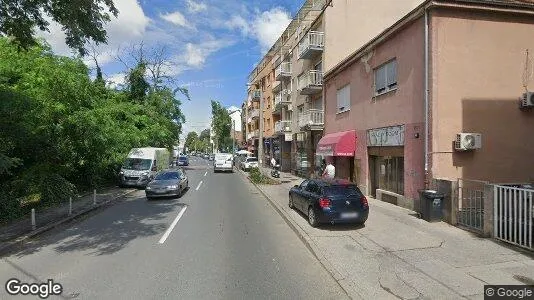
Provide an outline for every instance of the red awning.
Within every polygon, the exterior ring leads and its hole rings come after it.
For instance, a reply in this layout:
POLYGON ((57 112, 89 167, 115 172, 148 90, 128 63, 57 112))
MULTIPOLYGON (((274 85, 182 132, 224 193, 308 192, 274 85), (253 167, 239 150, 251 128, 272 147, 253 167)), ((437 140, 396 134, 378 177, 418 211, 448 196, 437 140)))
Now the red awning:
POLYGON ((354 130, 350 131, 347 131, 328 134, 322 137, 317 146, 316 154, 324 156, 354 156, 355 149, 356 143, 356 134, 354 130))

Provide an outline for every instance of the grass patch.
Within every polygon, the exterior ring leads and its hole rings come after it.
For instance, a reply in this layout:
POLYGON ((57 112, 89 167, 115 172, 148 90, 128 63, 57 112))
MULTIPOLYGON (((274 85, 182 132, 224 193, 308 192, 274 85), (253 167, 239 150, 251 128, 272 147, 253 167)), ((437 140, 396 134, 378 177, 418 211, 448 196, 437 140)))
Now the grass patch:
POLYGON ((250 171, 249 179, 254 183, 258 184, 277 185, 281 183, 279 181, 264 175, 264 174, 260 172, 259 168, 252 168, 250 171))

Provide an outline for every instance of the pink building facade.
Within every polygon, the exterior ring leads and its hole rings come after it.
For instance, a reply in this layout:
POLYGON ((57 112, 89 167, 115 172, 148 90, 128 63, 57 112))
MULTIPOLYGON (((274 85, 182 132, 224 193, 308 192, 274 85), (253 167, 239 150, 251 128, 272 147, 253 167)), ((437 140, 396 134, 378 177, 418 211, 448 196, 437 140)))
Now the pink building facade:
POLYGON ((507 5, 483 5, 478 1, 468 1, 460 6, 454 1, 427 1, 326 73, 324 86, 325 114, 324 139, 330 140, 341 132, 355 131, 354 156, 333 156, 337 177, 351 179, 359 185, 364 192, 382 200, 412 209, 417 209, 418 190, 425 188, 432 179, 454 180, 462 178, 495 182, 534 182, 534 138, 530 132, 534 127, 534 111, 528 107, 520 109, 520 97, 530 89, 534 90, 534 77, 522 73, 529 68, 525 55, 528 48, 534 55, 534 6, 528 5, 520 8, 507 5), (468 151, 458 151, 455 146, 456 135, 462 133, 479 133, 482 137, 481 147, 468 151))

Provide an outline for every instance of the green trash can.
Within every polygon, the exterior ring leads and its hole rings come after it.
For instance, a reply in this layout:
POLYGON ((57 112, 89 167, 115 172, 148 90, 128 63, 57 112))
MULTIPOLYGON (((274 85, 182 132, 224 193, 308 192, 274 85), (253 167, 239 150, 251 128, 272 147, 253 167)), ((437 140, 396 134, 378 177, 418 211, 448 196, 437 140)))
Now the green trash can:
POLYGON ((420 190, 421 216, 423 219, 429 222, 437 222, 442 221, 443 217, 444 194, 433 190, 420 190))

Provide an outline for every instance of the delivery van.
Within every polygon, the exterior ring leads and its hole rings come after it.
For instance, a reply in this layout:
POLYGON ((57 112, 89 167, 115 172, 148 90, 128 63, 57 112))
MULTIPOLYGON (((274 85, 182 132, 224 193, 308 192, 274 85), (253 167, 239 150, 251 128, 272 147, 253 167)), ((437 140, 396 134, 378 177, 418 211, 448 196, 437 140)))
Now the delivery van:
POLYGON ((214 172, 223 171, 228 171, 233 172, 233 156, 232 154, 224 153, 216 153, 214 157, 214 162, 213 167, 214 165, 214 172))
POLYGON ((154 177, 156 173, 169 167, 170 153, 166 148, 161 148, 147 147, 145 148, 133 148, 129 153, 123 165, 119 174, 120 185, 123 186, 146 187, 149 181, 154 177))

